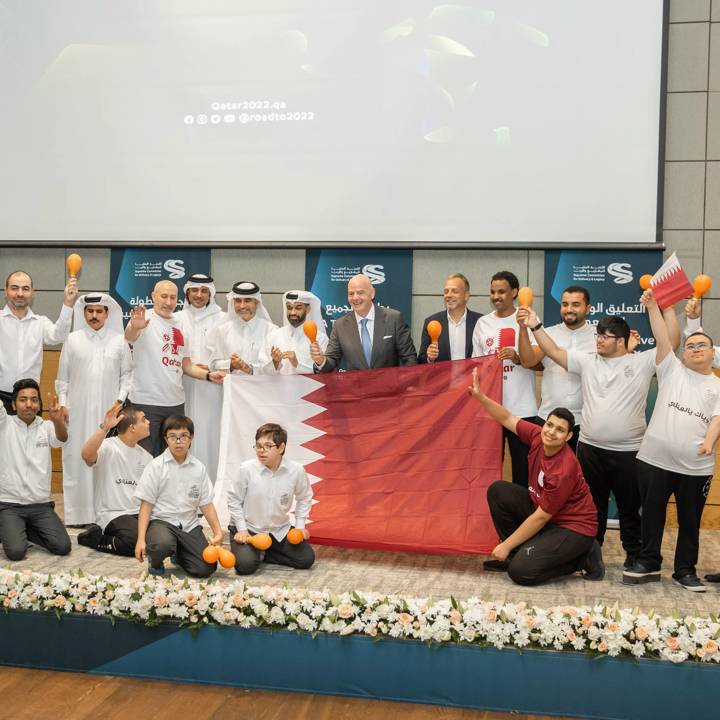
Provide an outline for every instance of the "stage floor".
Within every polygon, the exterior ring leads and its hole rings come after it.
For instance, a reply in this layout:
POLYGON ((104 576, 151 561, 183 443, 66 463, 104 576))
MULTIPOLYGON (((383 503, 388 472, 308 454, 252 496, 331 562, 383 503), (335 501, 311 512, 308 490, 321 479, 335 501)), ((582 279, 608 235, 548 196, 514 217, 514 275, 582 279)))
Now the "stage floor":
MULTIPOLYGON (((480 557, 395 553, 316 546, 317 561, 310 570, 302 571, 264 564, 255 575, 243 579, 250 585, 285 585, 298 588, 329 589, 334 592, 360 590, 402 594, 415 597, 445 597, 452 595, 458 599, 475 596, 485 600, 503 602, 523 602, 542 607, 561 605, 591 605, 598 602, 671 614, 674 609, 684 614, 705 616, 719 611, 720 587, 708 583, 707 593, 693 593, 674 585, 671 576, 676 530, 666 530, 663 545, 665 565, 661 582, 635 587, 622 585, 621 579, 624 556, 617 531, 609 530, 604 549, 607 571, 605 581, 590 582, 576 576, 537 587, 521 587, 512 583, 505 574, 483 572, 480 557)), ((59 559, 36 547, 31 547, 25 560, 16 563, 0 562, 3 567, 48 573, 81 568, 88 574, 128 577, 140 575, 146 567, 133 559, 102 554, 77 545, 75 538, 79 530, 69 529, 73 544, 72 554, 59 559)), ((701 577, 707 572, 720 572, 720 531, 702 530, 698 573, 701 577)), ((237 578, 233 571, 219 568, 215 578, 222 582, 231 582, 237 578)), ((56 498, 57 510, 62 514, 62 495, 56 498)), ((180 576, 185 573, 173 567, 172 572, 180 576)))

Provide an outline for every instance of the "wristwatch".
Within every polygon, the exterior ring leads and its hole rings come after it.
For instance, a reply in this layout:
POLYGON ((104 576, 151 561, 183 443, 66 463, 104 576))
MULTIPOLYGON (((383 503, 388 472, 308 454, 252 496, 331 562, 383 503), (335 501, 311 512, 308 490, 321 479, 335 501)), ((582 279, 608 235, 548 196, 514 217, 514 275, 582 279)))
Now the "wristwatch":
POLYGON ((209 369, 206 373, 206 378, 205 376, 206 381, 212 382, 210 377, 210 373, 209 369))
POLYGON ((538 321, 538 322, 534 327, 530 328, 532 332, 533 331, 534 332, 541 328, 543 325, 542 321, 538 321))

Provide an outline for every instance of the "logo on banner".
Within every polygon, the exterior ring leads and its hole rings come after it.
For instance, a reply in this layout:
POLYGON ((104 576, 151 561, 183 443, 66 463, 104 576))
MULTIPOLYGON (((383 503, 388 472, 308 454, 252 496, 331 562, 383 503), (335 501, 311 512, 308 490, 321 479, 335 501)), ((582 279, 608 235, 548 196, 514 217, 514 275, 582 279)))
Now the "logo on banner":
POLYGON ((626 284, 632 282, 633 278, 632 267, 629 263, 610 263, 607 267, 607 271, 613 278, 615 284, 626 284))
POLYGON ((164 263, 163 267, 166 272, 168 272, 170 279, 179 279, 185 276, 185 271, 184 260, 180 259, 167 259, 164 263))
POLYGON ((372 264, 368 264, 362 267, 362 274, 365 274, 369 279, 372 285, 381 284, 385 282, 386 278, 383 265, 372 264))

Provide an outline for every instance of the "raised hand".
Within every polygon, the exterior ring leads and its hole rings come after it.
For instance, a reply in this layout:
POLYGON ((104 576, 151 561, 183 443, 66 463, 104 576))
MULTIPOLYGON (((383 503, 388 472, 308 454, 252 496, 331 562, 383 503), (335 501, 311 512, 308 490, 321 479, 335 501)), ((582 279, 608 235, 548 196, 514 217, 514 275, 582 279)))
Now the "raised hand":
POLYGON ((64 407, 58 404, 57 396, 52 393, 48 393, 47 399, 48 401, 48 415, 51 421, 63 424, 66 423, 64 411, 67 411, 64 407))
POLYGON ((652 288, 647 288, 643 293, 640 299, 640 303, 645 306, 653 305, 657 304, 653 294, 652 288))
POLYGON ((131 327, 137 330, 142 330, 148 326, 150 319, 146 317, 146 311, 144 305, 140 304, 131 310, 130 321, 131 327))
POLYGON ((322 366, 325 361, 325 356, 320 347, 319 343, 317 341, 310 344, 310 354, 313 361, 317 367, 322 366))
POLYGON ((700 300, 694 297, 689 299, 685 307, 684 311, 688 319, 698 319, 700 316, 700 300))
POLYGON ((117 426, 123 418, 124 416, 121 412, 122 404, 118 399, 110 409, 106 411, 102 424, 106 433, 117 426))
POLYGON ((78 291, 77 280, 75 277, 71 277, 66 285, 64 289, 64 303, 66 306, 73 307, 78 298, 78 291))
POLYGON ((477 368, 474 368, 472 372, 472 384, 468 388, 468 393, 474 398, 479 400, 485 397, 485 393, 482 391, 479 379, 478 370, 477 368))

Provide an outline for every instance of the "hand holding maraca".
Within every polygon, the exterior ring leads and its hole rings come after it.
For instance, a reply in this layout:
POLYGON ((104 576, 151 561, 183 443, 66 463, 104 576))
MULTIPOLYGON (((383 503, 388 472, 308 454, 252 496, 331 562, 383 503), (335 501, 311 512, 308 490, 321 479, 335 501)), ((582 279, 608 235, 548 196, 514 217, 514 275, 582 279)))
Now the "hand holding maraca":
POLYGON ((428 362, 432 362, 436 361, 439 355, 439 345, 438 341, 442 331, 442 324, 436 320, 432 320, 427 325, 426 330, 431 341, 427 349, 427 356, 428 362))

